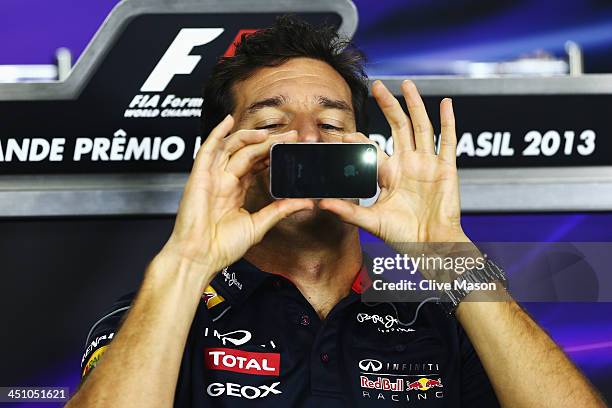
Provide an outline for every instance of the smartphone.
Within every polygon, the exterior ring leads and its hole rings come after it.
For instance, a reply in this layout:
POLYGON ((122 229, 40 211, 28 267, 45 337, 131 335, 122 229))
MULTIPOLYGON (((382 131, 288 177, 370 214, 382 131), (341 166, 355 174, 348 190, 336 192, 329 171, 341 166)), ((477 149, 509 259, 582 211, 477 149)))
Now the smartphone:
POLYGON ((374 144, 360 143, 279 143, 272 146, 270 152, 270 193, 275 198, 371 198, 375 196, 377 191, 377 153, 374 144))

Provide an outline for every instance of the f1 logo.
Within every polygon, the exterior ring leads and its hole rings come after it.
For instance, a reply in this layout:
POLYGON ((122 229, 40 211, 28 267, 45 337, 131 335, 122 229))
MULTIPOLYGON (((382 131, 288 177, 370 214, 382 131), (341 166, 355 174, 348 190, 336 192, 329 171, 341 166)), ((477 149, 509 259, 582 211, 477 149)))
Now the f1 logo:
POLYGON ((198 55, 189 55, 194 47, 204 45, 211 42, 223 33, 224 28, 183 28, 178 34, 140 89, 141 92, 163 92, 175 75, 182 74, 191 74, 200 61, 202 57, 198 55))

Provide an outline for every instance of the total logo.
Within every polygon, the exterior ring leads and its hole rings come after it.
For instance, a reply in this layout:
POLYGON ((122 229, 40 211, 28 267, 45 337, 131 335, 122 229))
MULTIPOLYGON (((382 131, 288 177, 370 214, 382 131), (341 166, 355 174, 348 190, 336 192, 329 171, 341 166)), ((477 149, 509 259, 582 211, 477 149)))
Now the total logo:
POLYGON ((281 382, 275 382, 270 385, 253 386, 247 385, 242 385, 234 383, 211 383, 206 390, 208 395, 214 397, 225 395, 232 397, 251 399, 263 398, 269 395, 277 395, 282 393, 282 391, 276 388, 281 382))
MULTIPOLYGON (((224 32, 224 28, 182 28, 142 85, 140 89, 141 93, 134 96, 124 114, 125 118, 186 117, 200 117, 203 98, 199 97, 180 97, 173 94, 163 94, 172 80, 177 75, 188 75, 192 73, 202 59, 202 55, 191 55, 192 50, 196 47, 211 43, 224 32)), ((239 40, 242 34, 257 31, 250 29, 245 29, 239 31, 224 55, 231 56, 235 50, 235 42, 239 40)))
POLYGON ((205 353, 204 362, 207 369, 228 371, 246 374, 269 376, 280 376, 280 353, 272 353, 250 352, 232 349, 222 348, 206 348, 205 353))

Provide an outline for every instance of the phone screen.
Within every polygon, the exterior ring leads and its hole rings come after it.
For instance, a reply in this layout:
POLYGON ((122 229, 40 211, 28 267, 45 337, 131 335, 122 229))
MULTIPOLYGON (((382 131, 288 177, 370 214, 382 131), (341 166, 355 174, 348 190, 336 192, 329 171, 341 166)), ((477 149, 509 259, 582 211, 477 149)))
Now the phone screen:
POLYGON ((376 195, 377 187, 377 158, 375 146, 371 144, 341 143, 289 143, 273 145, 270 152, 270 188, 272 196, 276 198, 370 198, 376 195))

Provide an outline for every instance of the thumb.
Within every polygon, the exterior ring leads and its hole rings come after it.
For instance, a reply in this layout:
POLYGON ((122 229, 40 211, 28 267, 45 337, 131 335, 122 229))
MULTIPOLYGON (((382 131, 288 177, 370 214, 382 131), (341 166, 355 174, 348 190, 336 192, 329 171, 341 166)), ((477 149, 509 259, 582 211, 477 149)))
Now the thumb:
POLYGON ((270 204, 251 215, 256 239, 258 243, 268 231, 282 219, 298 211, 308 209, 314 209, 314 202, 309 199, 284 199, 282 200, 278 200, 270 204))
POLYGON ((354 225, 376 235, 379 235, 380 223, 376 214, 371 208, 362 207, 356 204, 346 201, 338 199, 324 199, 319 202, 319 208, 332 212, 339 216, 343 221, 354 225))

